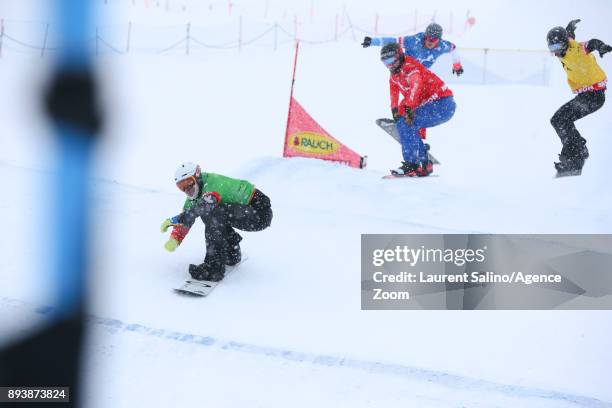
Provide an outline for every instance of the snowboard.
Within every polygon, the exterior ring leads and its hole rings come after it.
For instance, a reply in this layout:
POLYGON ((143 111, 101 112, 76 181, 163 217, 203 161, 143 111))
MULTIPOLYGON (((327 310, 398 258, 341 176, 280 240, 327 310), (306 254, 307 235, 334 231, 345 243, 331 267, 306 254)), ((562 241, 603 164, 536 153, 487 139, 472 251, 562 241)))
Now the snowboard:
POLYGON ((419 177, 415 176, 412 177, 408 176, 396 175, 390 174, 382 177, 382 179, 425 179, 435 177, 439 177, 439 175, 435 174, 431 174, 427 176, 423 177, 419 177))
MULTIPOLYGON (((392 119, 385 118, 381 118, 376 120, 376 124, 381 128, 395 140, 401 144, 400 139, 395 123, 392 119)), ((432 163, 437 165, 441 163, 432 155, 432 154, 428 152, 428 157, 432 162, 432 163)))
POLYGON ((248 258, 244 254, 241 262, 233 266, 226 266, 225 275, 223 279, 218 282, 192 279, 193 278, 187 279, 183 285, 174 289, 175 292, 180 294, 197 297, 206 297, 232 272, 239 268, 248 258))

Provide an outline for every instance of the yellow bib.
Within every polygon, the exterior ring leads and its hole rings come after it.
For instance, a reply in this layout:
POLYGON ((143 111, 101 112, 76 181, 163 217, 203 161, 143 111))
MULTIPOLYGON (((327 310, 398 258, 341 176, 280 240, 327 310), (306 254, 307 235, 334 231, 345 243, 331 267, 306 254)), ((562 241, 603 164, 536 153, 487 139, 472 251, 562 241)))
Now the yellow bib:
POLYGON ((572 39, 569 39, 569 46, 565 56, 560 58, 567 75, 568 84, 574 93, 578 93, 592 90, 605 89, 606 83, 606 74, 599 66, 596 61, 595 56, 587 52, 583 45, 572 39))

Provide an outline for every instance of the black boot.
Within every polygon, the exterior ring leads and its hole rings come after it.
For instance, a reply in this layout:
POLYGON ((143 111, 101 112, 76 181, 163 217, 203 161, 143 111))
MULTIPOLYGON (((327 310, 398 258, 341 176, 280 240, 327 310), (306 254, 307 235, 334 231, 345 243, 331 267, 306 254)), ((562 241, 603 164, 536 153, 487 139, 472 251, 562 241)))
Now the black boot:
POLYGON ((560 161, 554 163, 555 167, 558 173, 574 173, 578 174, 580 173, 585 161, 582 157, 570 157, 559 155, 560 161))
POLYGON ((222 280, 225 274, 225 265, 221 263, 214 261, 207 257, 203 263, 199 265, 189 264, 189 272, 193 279, 198 280, 203 280, 216 282, 222 280))
POLYGON ((559 162, 555 162, 555 167, 558 173, 574 173, 579 174, 586 160, 590 155, 586 146, 586 140, 580 136, 567 139, 564 144, 560 155, 559 156, 559 162))
POLYGON ((403 176, 412 177, 417 176, 417 172, 420 167, 419 165, 420 164, 403 161, 401 166, 399 168, 390 170, 391 174, 397 176, 403 176))

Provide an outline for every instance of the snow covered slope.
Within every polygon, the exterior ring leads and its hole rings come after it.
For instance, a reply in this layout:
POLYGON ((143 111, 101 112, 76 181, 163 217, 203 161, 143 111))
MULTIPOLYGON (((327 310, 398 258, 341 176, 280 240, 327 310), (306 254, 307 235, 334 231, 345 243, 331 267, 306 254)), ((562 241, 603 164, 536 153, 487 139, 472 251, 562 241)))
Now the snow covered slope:
MULTIPOLYGON (((436 178, 386 181, 379 178, 400 161, 400 147, 374 124, 374 119, 388 115, 387 74, 374 49, 366 50, 351 42, 304 47, 299 60, 295 97, 330 133, 370 159, 368 169, 358 170, 315 160, 281 158, 293 50, 289 48, 212 53, 195 58, 144 55, 100 58, 100 71, 107 83, 110 123, 99 149, 91 203, 95 236, 92 270, 91 333, 87 355, 88 401, 91 406, 298 406, 541 407, 612 406, 611 376, 612 312, 577 311, 531 312, 413 312, 360 310, 360 233, 483 232, 510 233, 611 233, 612 225, 608 156, 612 148, 611 104, 579 123, 592 154, 581 177, 554 180, 552 164, 560 145, 548 121, 553 112, 571 96, 558 69, 550 87, 452 85, 459 108, 452 121, 428 132, 433 152, 443 164, 435 168, 436 178), (187 276, 186 265, 204 257, 203 228, 198 222, 176 254, 165 253, 159 223, 179 210, 184 199, 171 180, 176 164, 189 160, 197 161, 207 170, 250 180, 271 197, 275 216, 270 230, 244 234, 243 249, 250 254, 248 262, 204 300, 178 297, 170 289, 187 276)), ((37 114, 35 85, 44 79, 44 71, 33 68, 31 57, 3 60, 0 86, 10 98, 0 99, 0 197, 0 221, 7 231, 0 239, 0 335, 13 336, 44 318, 45 292, 45 199, 52 170, 48 160, 52 145, 37 114)), ((610 59, 601 63, 611 73, 610 59)))

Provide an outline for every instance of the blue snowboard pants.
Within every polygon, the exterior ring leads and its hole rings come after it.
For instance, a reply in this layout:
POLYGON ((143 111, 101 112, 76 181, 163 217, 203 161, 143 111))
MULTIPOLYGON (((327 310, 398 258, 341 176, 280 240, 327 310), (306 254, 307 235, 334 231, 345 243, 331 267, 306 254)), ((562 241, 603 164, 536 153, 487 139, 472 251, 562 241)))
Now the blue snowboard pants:
POLYGON ((416 109, 415 114, 415 118, 412 124, 408 124, 402 119, 396 122, 396 126, 400 137, 402 148, 402 152, 404 161, 412 163, 419 163, 427 160, 427 154, 424 143, 418 133, 419 128, 427 128, 436 126, 446 122, 451 119, 455 111, 456 105, 452 96, 427 103, 416 109))

